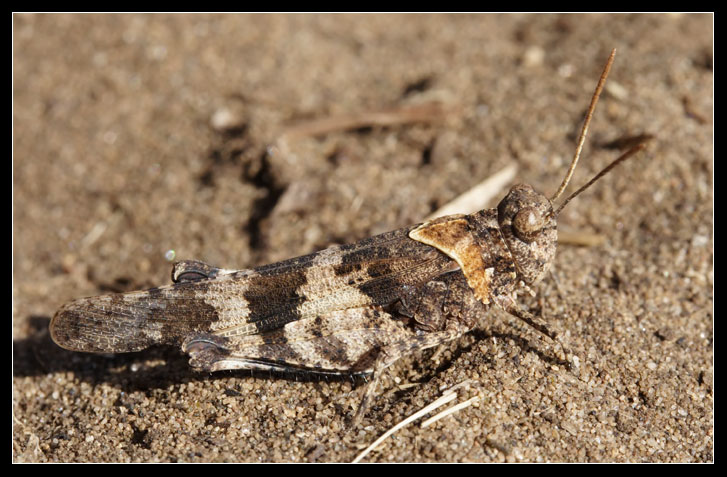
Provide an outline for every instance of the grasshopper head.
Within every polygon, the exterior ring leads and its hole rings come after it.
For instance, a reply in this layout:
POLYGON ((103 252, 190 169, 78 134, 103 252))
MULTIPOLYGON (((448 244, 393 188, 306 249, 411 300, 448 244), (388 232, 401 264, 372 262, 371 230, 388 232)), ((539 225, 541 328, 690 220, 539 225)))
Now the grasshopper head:
POLYGON ((537 192, 530 186, 526 184, 520 184, 512 187, 509 193, 498 205, 498 222, 502 234, 515 262, 518 278, 529 284, 536 284, 549 269, 554 257, 557 243, 556 217, 551 202, 543 195, 537 192))
POLYGON ((645 148, 645 144, 641 143, 627 151, 605 168, 586 184, 567 198, 554 210, 552 203, 559 199, 569 183, 579 159, 585 141, 592 116, 614 59, 617 50, 613 49, 602 73, 585 117, 574 156, 569 169, 556 193, 549 199, 533 190, 529 185, 522 184, 514 186, 498 206, 498 222, 507 245, 514 258, 518 277, 527 284, 536 284, 550 268, 554 257, 557 244, 556 220, 559 213, 571 200, 585 190, 620 163, 645 148))

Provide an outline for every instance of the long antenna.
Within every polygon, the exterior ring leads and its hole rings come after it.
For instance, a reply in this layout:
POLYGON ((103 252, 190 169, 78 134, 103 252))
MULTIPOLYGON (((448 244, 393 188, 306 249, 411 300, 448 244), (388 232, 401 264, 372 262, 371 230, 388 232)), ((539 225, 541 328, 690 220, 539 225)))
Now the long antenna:
MULTIPOLYGON (((553 202, 561 196, 568 184, 573 174, 581 153, 587 134, 590 123, 597 103, 604 86, 605 82, 615 58, 616 51, 615 47, 611 53, 602 73, 599 81, 593 96, 582 127, 575 154, 568 172, 556 193, 550 200, 553 202)), ((620 161, 618 159, 616 163, 620 161)))

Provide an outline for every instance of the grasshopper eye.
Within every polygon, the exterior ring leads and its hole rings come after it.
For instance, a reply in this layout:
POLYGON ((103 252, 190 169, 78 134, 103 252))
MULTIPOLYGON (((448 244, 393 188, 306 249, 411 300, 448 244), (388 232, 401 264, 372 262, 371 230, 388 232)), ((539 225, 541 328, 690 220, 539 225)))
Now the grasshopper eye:
POLYGON ((529 243, 533 241, 544 225, 544 218, 538 209, 534 207, 525 207, 518 211, 513 221, 512 225, 516 236, 525 242, 529 243))

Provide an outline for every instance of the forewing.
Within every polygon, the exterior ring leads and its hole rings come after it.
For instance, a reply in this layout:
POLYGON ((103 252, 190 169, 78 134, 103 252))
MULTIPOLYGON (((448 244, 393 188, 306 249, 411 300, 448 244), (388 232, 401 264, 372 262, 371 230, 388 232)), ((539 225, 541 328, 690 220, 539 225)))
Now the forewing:
POLYGON ((457 267, 456 263, 433 247, 408 239, 409 228, 404 228, 347 245, 332 247, 316 253, 248 270, 243 270, 209 279, 178 283, 149 290, 80 299, 63 306, 51 321, 51 334, 56 343, 68 349, 98 352, 117 352, 136 351, 154 344, 181 344, 190 334, 208 332, 225 337, 255 334, 277 329, 292 321, 324 315, 334 311, 389 304, 400 296, 402 287, 416 286, 457 267))

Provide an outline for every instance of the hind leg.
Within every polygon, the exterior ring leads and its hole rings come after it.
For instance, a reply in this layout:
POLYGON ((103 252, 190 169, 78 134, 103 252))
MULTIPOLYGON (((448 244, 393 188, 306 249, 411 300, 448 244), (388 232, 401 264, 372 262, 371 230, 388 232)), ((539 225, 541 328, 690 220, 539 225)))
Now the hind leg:
POLYGON ((381 348, 377 350, 373 370, 371 381, 367 383, 364 392, 361 402, 354 416, 348 426, 350 430, 356 427, 368 409, 376 393, 376 389, 382 372, 398 360, 414 352, 437 346, 452 340, 463 334, 460 330, 449 330, 444 331, 417 335, 381 348))

